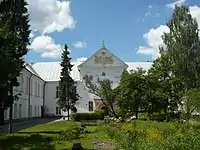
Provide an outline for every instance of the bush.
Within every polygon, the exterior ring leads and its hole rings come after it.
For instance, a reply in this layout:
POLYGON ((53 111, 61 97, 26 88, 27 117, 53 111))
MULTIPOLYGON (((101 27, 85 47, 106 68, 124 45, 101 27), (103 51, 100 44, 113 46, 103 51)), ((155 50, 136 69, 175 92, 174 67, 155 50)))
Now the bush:
POLYGON ((95 114, 96 113, 100 114, 102 118, 100 119, 103 120, 104 118, 104 114, 105 116, 104 110, 95 110, 95 114))
POLYGON ((139 119, 142 120, 148 120, 149 116, 148 118, 148 113, 139 113, 138 116, 139 119))
POLYGON ((154 113, 152 114, 151 114, 149 119, 152 120, 158 121, 162 121, 166 120, 166 114, 164 113, 154 113))
POLYGON ((90 120, 102 120, 103 119, 101 114, 99 113, 76 113, 72 115, 72 119, 75 121, 90 120))
POLYGON ((194 129, 193 126, 187 127, 187 125, 178 123, 179 122, 168 122, 144 121, 136 120, 131 123, 115 124, 107 124, 107 128, 106 131, 112 140, 114 140, 116 145, 116 149, 125 150, 129 149, 140 150, 163 150, 161 149, 170 150, 188 150, 192 149, 195 150, 199 150, 200 148, 200 130, 198 129, 194 129))

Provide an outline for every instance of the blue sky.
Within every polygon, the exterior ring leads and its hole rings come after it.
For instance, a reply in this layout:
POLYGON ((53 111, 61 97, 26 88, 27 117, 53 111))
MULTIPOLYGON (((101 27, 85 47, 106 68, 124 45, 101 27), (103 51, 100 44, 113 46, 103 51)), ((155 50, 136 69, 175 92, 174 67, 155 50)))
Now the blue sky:
MULTIPOLYGON (((169 0, 142 0, 138 1, 134 0, 117 1, 111 0, 71 0, 69 3, 69 7, 64 7, 60 10, 61 6, 69 2, 66 1, 48 0, 43 0, 43 4, 46 1, 46 6, 49 6, 46 13, 45 11, 33 9, 38 6, 29 0, 29 9, 32 28, 36 31, 32 32, 35 36, 31 38, 31 49, 26 57, 26 60, 35 62, 42 61, 60 61, 59 54, 53 55, 56 53, 47 54, 48 52, 55 51, 60 48, 66 43, 67 43, 71 52, 71 56, 73 60, 83 57, 89 57, 100 48, 103 39, 107 48, 117 56, 126 61, 144 61, 151 60, 157 57, 157 46, 163 42, 159 39, 161 32, 167 31, 166 26, 166 21, 170 18, 173 11, 173 3, 177 1, 169 0), (49 32, 43 32, 45 27, 47 27, 51 24, 56 22, 61 24, 65 23, 65 27, 58 28, 49 32), (60 21, 56 18, 51 16, 54 12, 62 14, 64 19, 60 21), (44 22, 43 21, 42 17, 49 19, 48 21, 44 22), (47 36, 48 39, 45 45, 43 41, 47 36), (54 11, 54 4, 59 7, 54 11), (74 44, 78 41, 79 45, 74 44), (43 27, 39 27, 42 23, 43 27), (146 39, 144 36, 146 33, 146 39), (47 4, 52 1, 52 3, 47 4), (42 36, 42 38, 37 38, 42 36)), ((191 12, 200 22, 200 1, 196 0, 187 0, 189 1, 179 0, 180 3, 191 7, 191 12)), ((42 0, 33 0, 39 2, 42 0)))

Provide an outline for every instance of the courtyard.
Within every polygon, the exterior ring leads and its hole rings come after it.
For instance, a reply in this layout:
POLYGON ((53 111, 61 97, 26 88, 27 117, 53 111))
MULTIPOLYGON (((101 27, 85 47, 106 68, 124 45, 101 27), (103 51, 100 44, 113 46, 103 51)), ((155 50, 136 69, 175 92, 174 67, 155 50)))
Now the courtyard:
POLYGON ((200 124, 196 121, 192 123, 188 124, 183 123, 179 122, 163 122, 149 121, 135 120, 130 122, 118 123, 113 121, 109 122, 105 122, 104 120, 74 122, 76 121, 67 121, 63 120, 58 122, 48 123, 37 125, 33 127, 21 130, 15 133, 9 134, 2 134, 0 138, 0 149, 3 150, 17 149, 28 150, 36 149, 61 150, 71 150, 74 143, 78 143, 80 142, 84 150, 107 149, 111 150, 115 149, 124 150, 129 150, 130 148, 136 150, 156 150, 160 149, 175 150, 192 150, 190 149, 196 150, 200 149, 200 124))

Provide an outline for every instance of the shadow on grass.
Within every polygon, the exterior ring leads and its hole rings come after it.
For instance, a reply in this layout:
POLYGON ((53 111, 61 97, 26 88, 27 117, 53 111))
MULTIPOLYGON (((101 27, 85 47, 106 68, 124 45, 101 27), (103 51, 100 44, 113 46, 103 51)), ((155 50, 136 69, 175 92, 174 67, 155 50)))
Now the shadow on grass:
POLYGON ((37 132, 17 132, 17 134, 60 134, 65 133, 67 132, 61 131, 39 131, 37 132))
POLYGON ((5 138, 0 138, 0 150, 20 149, 26 149, 24 148, 31 150, 42 149, 51 150, 55 150, 54 145, 51 145, 50 143, 53 139, 50 137, 44 136, 37 134, 33 134, 29 136, 26 135, 22 136, 13 135, 4 137, 5 138))

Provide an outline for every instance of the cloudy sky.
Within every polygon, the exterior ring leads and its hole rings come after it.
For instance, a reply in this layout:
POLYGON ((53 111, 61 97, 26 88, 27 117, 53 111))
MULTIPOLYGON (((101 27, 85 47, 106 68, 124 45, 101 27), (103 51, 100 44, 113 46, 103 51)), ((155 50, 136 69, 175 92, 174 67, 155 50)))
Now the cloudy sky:
POLYGON ((31 40, 30 51, 26 57, 27 61, 37 62, 40 61, 59 61, 63 45, 67 43, 71 52, 71 56, 73 60, 78 59, 84 59, 90 56, 101 47, 103 39, 107 48, 116 55, 125 61, 145 61, 155 59, 158 55, 158 47, 162 42, 161 37, 162 33, 168 31, 166 24, 172 13, 175 4, 181 5, 183 4, 189 6, 192 16, 196 18, 200 25, 200 0, 143 0, 128 0, 124 1, 114 0, 73 0, 69 1, 65 0, 28 0, 28 8, 30 15, 30 21, 32 32, 30 36, 31 40))

